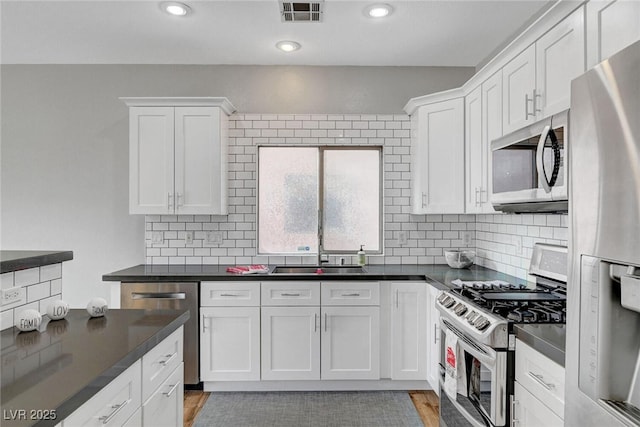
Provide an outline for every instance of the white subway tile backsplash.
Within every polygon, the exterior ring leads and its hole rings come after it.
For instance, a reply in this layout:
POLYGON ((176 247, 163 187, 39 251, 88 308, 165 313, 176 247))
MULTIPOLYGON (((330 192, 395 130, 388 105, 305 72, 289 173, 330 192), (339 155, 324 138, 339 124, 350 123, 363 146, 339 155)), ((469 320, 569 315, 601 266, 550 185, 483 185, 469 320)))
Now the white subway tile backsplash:
POLYGON ((62 277, 62 266, 61 262, 56 264, 53 264, 45 266, 40 267, 40 281, 42 282, 60 278, 62 277))
MULTIPOLYGON (((261 114, 237 114, 230 117, 228 164, 229 175, 228 190, 229 216, 197 215, 193 216, 149 215, 145 219, 148 232, 145 236, 147 262, 155 264, 201 264, 292 263, 313 264, 317 262, 316 256, 286 257, 256 255, 256 176, 257 144, 361 145, 378 145, 383 147, 384 187, 384 255, 367 257, 370 264, 387 264, 444 263, 444 249, 462 247, 462 232, 471 232, 471 248, 477 249, 477 263, 506 272, 510 271, 525 276, 531 246, 537 241, 566 243, 566 219, 556 215, 470 215, 411 215, 411 180, 410 121, 407 115, 261 114), (208 231, 219 231, 224 235, 222 244, 209 244, 204 241, 208 231), (162 231, 165 243, 161 245, 152 245, 150 231, 162 231), (517 235, 522 236, 522 254, 516 254, 511 238, 517 235), (185 244, 185 231, 194 231, 194 242, 190 246, 185 244), (408 239, 406 244, 399 245, 397 233, 405 230, 408 239)), ((346 256, 347 263, 355 263, 355 257, 346 256)), ((332 257, 331 262, 338 262, 339 257, 332 257)))
POLYGON ((40 269, 38 267, 29 269, 17 271, 14 274, 14 286, 27 286, 35 284, 40 281, 40 269))

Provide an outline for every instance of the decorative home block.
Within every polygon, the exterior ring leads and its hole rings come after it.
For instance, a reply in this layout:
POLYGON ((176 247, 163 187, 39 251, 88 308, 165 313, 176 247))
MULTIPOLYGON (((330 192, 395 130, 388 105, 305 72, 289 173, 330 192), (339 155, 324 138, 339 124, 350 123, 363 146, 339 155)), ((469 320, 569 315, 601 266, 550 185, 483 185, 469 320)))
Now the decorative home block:
POLYGON ((87 311, 91 317, 102 317, 107 313, 108 309, 107 302, 102 298, 97 297, 90 300, 87 306, 87 311))
POLYGON ((20 312, 16 317, 15 322, 15 326, 21 331, 30 331, 38 329, 42 321, 42 317, 40 313, 36 310, 32 309, 28 309, 20 312))
POLYGON ((49 305, 48 306, 46 312, 51 320, 59 320, 65 318, 69 311, 69 304, 61 300, 58 300, 49 305))

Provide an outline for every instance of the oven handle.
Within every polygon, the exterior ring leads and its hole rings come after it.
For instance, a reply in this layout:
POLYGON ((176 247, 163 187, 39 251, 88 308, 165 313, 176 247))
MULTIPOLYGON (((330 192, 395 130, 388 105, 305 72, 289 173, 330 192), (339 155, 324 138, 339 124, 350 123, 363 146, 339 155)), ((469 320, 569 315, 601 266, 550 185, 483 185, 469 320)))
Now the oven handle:
POLYGON ((443 332, 450 331, 458 337, 458 345, 462 347, 466 351, 478 360, 486 365, 491 368, 495 369, 496 361, 496 355, 488 353, 486 350, 482 349, 479 350, 474 348, 465 341, 470 340, 456 331, 445 319, 441 317, 441 321, 443 329, 443 332))
MULTIPOLYGON (((449 401, 457 410, 473 427, 486 427, 486 424, 480 422, 476 419, 461 405, 457 401, 452 399, 448 396, 444 390, 444 382, 441 378, 439 382, 440 386, 441 399, 443 397, 449 400, 449 401)), ((483 419, 487 416, 479 412, 483 419)))

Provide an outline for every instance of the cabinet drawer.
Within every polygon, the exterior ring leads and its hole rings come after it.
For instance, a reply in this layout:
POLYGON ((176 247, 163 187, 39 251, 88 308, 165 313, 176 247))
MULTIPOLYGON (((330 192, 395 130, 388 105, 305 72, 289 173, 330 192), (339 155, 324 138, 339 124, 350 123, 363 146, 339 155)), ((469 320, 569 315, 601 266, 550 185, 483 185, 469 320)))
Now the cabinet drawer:
POLYGON ((515 379, 526 389, 559 416, 563 418, 564 410, 564 398, 565 368, 538 352, 528 345, 519 340, 516 340, 516 358, 515 379))
POLYGON ((285 281, 281 282, 263 282, 261 286, 262 302, 262 306, 316 306, 320 305, 320 283, 316 282, 302 282, 285 281))
POLYGON ((325 282, 321 283, 321 304, 324 306, 364 305, 375 306, 379 305, 379 282, 354 282, 325 282))
POLYGON ((155 390, 147 402, 143 406, 142 411, 143 427, 158 427, 162 426, 175 427, 183 425, 183 403, 184 395, 183 372, 184 368, 181 362, 167 379, 155 390))
POLYGON ((563 419, 556 414, 533 395, 525 388, 516 381, 514 385, 515 401, 515 413, 513 425, 528 427, 564 427, 563 419))
POLYGON ((139 360, 117 377, 63 421, 63 426, 93 426, 97 427, 114 426, 122 426, 136 411, 141 405, 141 361, 139 360))
POLYGON ((200 306, 260 306, 260 282, 247 282, 237 281, 235 282, 201 282, 201 291, 200 306))
POLYGON ((142 402, 145 402, 152 394, 183 361, 183 327, 180 327, 155 347, 142 357, 142 402))

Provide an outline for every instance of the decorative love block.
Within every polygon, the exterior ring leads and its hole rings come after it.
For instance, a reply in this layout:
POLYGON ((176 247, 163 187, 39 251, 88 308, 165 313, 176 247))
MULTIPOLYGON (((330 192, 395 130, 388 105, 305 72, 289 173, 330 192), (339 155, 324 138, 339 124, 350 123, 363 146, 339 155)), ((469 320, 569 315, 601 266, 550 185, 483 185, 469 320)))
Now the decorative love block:
POLYGON ((59 320, 65 318, 69 312, 69 304, 61 300, 57 300, 48 306, 46 312, 48 316, 51 320, 59 320))
POLYGON ((108 308, 106 300, 102 298, 97 297, 90 300, 87 306, 87 311, 91 317, 100 317, 104 316, 107 312, 108 308))
POLYGON ((24 331, 30 331, 38 329, 42 321, 42 317, 38 310, 31 309, 27 309, 17 314, 15 321, 15 325, 19 330, 24 331))

